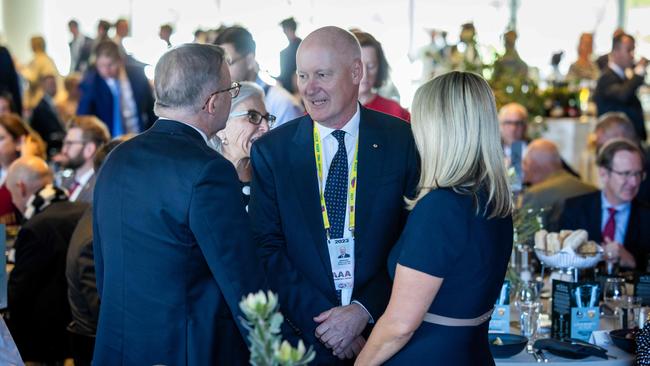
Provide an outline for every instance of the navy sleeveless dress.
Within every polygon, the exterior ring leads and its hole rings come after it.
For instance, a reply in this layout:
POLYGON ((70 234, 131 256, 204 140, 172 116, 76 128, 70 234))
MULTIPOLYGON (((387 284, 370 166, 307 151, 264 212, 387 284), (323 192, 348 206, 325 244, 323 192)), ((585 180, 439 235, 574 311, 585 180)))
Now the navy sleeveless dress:
MULTIPOLYGON (((469 319, 481 316, 492 308, 502 286, 513 243, 512 217, 487 219, 490 213, 484 214, 484 206, 479 198, 478 206, 482 208, 478 212, 474 196, 456 193, 451 189, 438 189, 430 192, 419 201, 411 213, 402 235, 389 256, 388 265, 390 276, 394 277, 396 263, 443 279, 443 283, 429 309, 430 313, 452 318, 469 319)), ((488 321, 476 327, 452 327, 423 322, 408 343, 385 364, 390 365, 415 365, 419 364, 467 366, 494 365, 488 342, 488 321)))

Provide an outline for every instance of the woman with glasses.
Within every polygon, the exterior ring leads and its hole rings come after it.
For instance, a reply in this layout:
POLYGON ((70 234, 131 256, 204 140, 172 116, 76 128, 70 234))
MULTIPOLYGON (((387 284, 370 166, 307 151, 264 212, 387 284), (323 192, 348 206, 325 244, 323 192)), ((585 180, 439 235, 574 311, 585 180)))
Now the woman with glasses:
POLYGON ((250 164, 250 152, 252 143, 268 131, 273 125, 276 118, 267 112, 264 102, 264 91, 255 83, 243 81, 239 83, 239 93, 233 98, 230 114, 225 128, 212 137, 210 141, 211 145, 235 166, 239 179, 242 184, 242 193, 247 207, 250 196, 250 183, 252 176, 252 168, 250 164))
POLYGON ((359 87, 359 100, 362 105, 370 109, 385 113, 402 119, 406 121, 410 121, 410 113, 399 105, 396 101, 385 98, 377 94, 377 90, 383 86, 388 78, 389 68, 382 46, 373 36, 368 33, 357 31, 354 33, 360 44, 362 52, 362 60, 364 67, 364 74, 359 87))

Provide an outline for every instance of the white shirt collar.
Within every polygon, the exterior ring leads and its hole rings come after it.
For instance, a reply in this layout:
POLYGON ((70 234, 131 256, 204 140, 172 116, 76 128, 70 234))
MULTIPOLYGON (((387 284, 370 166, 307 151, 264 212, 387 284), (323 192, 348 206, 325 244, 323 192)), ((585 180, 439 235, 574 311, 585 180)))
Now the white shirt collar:
POLYGON ((609 202, 608 201, 604 192, 605 191, 601 191, 602 206, 603 210, 605 210, 609 208, 613 208, 618 212, 620 212, 626 210, 631 207, 631 202, 622 203, 618 205, 614 206, 609 202))
POLYGON ((94 173, 94 169, 91 168, 91 169, 77 178, 75 177, 76 180, 79 185, 79 186, 83 187, 90 179, 94 173))
MULTIPOLYGON (((357 108, 355 113, 352 117, 341 129, 352 137, 356 137, 358 135, 360 120, 360 110, 358 102, 357 104, 357 108)), ((326 137, 330 135, 335 129, 324 126, 317 121, 315 121, 320 135, 321 141, 326 137)))
POLYGON ((181 123, 190 127, 197 131, 201 136, 207 145, 209 145, 208 142, 208 138, 206 134, 203 131, 192 125, 181 121, 173 120, 166 118, 159 118, 159 120, 166 120, 181 123))
POLYGON ((625 79, 626 79, 625 72, 626 71, 617 64, 611 61, 608 63, 608 67, 617 74, 620 78, 625 79))

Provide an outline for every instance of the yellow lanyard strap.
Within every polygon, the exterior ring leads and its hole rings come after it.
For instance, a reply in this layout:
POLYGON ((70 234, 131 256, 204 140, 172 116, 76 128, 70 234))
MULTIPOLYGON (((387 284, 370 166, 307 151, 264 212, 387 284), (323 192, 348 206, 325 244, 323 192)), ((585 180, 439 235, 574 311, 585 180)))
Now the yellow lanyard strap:
MULTIPOLYGON (((328 217, 324 194, 323 170, 322 149, 320 135, 318 128, 314 122, 313 130, 314 140, 314 153, 317 167, 319 182, 320 200, 325 230, 329 233, 330 225, 328 217)), ((355 224, 355 213, 356 195, 357 179, 358 157, 358 137, 357 139, 354 156, 348 188, 349 194, 349 230, 354 232, 355 224)))

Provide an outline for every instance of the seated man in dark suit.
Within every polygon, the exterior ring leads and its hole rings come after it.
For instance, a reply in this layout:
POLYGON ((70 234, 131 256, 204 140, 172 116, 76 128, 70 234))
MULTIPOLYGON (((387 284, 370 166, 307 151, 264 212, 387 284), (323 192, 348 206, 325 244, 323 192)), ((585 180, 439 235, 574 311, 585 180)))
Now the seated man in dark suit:
POLYGON ((93 208, 93 242, 97 287, 101 302, 93 361, 95 365, 127 364, 132 365, 246 365, 250 355, 244 340, 248 333, 238 318, 244 316, 238 305, 242 297, 266 287, 262 266, 258 259, 242 197, 240 184, 234 166, 208 145, 208 139, 225 127, 233 97, 239 93, 239 85, 231 82, 223 50, 215 45, 184 44, 167 51, 158 61, 155 71, 156 113, 162 117, 147 131, 121 144, 113 150, 102 166, 96 181, 93 208))
POLYGON ((647 60, 643 57, 635 66, 634 58, 635 41, 633 37, 623 33, 614 37, 608 65, 599 79, 594 94, 594 100, 597 106, 599 116, 608 112, 624 112, 633 123, 638 136, 642 142, 646 141, 647 137, 644 121, 643 109, 639 99, 636 94, 640 86, 643 85, 646 73, 647 60), (629 79, 626 73, 627 68, 633 69, 633 76, 629 79))
POLYGON ((94 115, 107 124, 112 137, 116 137, 126 133, 139 133, 150 127, 156 119, 153 110, 154 99, 150 85, 142 67, 125 63, 124 58, 117 44, 110 41, 102 41, 95 47, 95 68, 88 71, 80 84, 81 95, 77 111, 77 115, 94 115))
POLYGON ((69 357, 69 342, 66 330, 67 325, 70 321, 70 310, 67 298, 67 285, 65 275, 66 252, 71 235, 86 206, 85 204, 68 202, 64 192, 52 185, 52 174, 44 160, 36 157, 24 157, 18 159, 10 166, 7 177, 7 185, 15 205, 22 213, 27 220, 19 232, 15 244, 15 266, 10 275, 8 283, 8 326, 24 361, 49 363, 60 362, 69 357))
POLYGON ((360 46, 355 36, 339 27, 324 27, 308 35, 298 48, 297 65, 298 87, 309 114, 271 131, 253 144, 251 158, 253 169, 252 193, 249 208, 255 234, 272 289, 278 291, 283 312, 297 335, 316 348, 316 364, 332 365, 357 355, 364 343, 364 331, 381 316, 388 302, 391 286, 387 270, 387 256, 402 231, 407 214, 403 197, 413 195, 418 177, 417 154, 409 125, 400 119, 364 108, 358 102, 359 84, 363 76, 360 46), (340 247, 345 247, 348 258, 338 259, 340 247))
POLYGON ((110 135, 105 124, 94 116, 75 116, 67 123, 67 132, 64 140, 62 152, 56 157, 61 166, 67 169, 72 169, 75 173, 68 178, 64 178, 61 183, 62 187, 68 190, 70 201, 88 202, 92 204, 94 187, 96 178, 96 170, 94 167, 94 156, 99 149, 110 140, 110 135))
POLYGON ((524 192, 522 203, 524 207, 528 206, 534 209, 544 209, 544 225, 550 230, 556 230, 561 213, 566 199, 594 191, 598 188, 585 183, 562 168, 562 161, 557 147, 553 142, 543 139, 536 139, 530 143, 523 161, 523 167, 525 183, 530 184, 524 192))
POLYGON ((48 156, 52 156, 58 153, 62 147, 62 143, 65 133, 63 126, 59 117, 58 112, 53 99, 57 92, 57 87, 55 75, 46 75, 41 78, 40 83, 43 92, 43 96, 33 111, 30 122, 31 127, 41 136, 47 145, 47 152, 48 156))
POLYGON ((597 161, 600 177, 603 184, 602 190, 573 198, 566 201, 560 222, 560 229, 586 229, 589 235, 589 239, 604 244, 606 252, 619 259, 622 267, 643 271, 647 271, 650 249, 650 207, 636 199, 641 181, 645 179, 644 162, 644 154, 635 142, 624 139, 614 139, 605 144, 599 153, 597 161))

